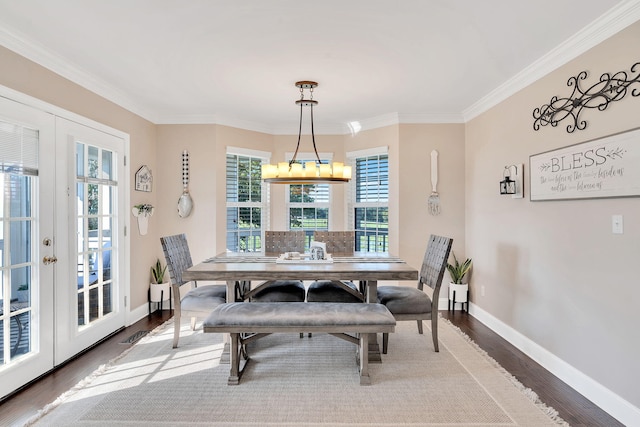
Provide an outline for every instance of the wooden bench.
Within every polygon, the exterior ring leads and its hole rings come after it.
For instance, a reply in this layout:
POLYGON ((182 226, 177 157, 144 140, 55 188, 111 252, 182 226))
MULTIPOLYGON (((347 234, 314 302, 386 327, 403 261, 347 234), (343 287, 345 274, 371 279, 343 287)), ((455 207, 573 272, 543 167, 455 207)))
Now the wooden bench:
POLYGON ((256 339, 272 333, 325 332, 358 345, 360 381, 361 386, 371 384, 368 369, 368 333, 389 333, 394 331, 396 322, 393 316, 385 306, 380 304, 281 302, 268 303, 246 302, 235 302, 223 304, 215 308, 203 323, 204 333, 229 333, 231 337, 231 365, 228 385, 237 385, 246 365, 240 371, 240 358, 250 361, 244 345, 256 339))

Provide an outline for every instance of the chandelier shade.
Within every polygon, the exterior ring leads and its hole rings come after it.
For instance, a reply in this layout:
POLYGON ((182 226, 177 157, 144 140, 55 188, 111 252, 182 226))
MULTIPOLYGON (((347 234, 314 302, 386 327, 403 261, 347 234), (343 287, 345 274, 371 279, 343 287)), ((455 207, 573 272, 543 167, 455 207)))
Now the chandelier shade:
POLYGON ((345 166, 343 162, 322 163, 318 153, 315 140, 313 114, 313 108, 319 103, 313 97, 313 89, 319 84, 312 81, 300 81, 295 84, 300 90, 301 98, 295 102, 300 108, 299 130, 296 149, 290 162, 280 162, 276 164, 262 164, 262 179, 268 183, 291 184, 343 183, 348 182, 351 178, 351 166, 345 166), (316 157, 316 161, 307 161, 303 163, 297 160, 297 156, 301 141, 303 117, 303 111, 304 107, 310 107, 310 116, 311 134, 313 146, 316 157), (305 98, 304 90, 309 90, 309 98, 305 98))

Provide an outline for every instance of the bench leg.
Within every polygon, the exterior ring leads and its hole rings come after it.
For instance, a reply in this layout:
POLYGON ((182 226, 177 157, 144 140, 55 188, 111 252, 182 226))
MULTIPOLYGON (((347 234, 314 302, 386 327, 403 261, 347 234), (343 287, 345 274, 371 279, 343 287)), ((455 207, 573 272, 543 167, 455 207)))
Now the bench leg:
POLYGON ((360 333, 360 343, 359 347, 360 357, 360 385, 370 385, 371 382, 368 370, 368 358, 369 360, 368 341, 369 335, 365 333, 360 333))
POLYGON ((240 333, 231 333, 231 348, 230 354, 231 358, 230 369, 230 375, 228 379, 228 385, 235 385, 239 384, 240 376, 240 333))

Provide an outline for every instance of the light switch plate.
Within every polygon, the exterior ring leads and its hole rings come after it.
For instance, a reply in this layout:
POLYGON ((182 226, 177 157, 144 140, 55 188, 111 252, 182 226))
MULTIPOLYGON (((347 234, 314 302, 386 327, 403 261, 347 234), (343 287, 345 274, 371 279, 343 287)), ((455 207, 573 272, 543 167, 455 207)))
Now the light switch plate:
POLYGON ((623 216, 621 215, 612 215, 612 233, 615 234, 623 234, 623 216))

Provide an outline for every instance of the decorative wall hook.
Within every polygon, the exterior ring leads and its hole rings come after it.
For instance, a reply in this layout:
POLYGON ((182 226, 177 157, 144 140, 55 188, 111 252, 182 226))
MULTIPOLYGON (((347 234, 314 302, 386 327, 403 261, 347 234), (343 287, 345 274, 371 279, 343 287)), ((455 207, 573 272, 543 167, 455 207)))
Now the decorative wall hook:
MULTIPOLYGON (((620 71, 614 74, 605 73, 601 75, 599 81, 584 90, 580 87, 580 82, 587 78, 587 71, 582 71, 576 76, 569 78, 566 86, 573 87, 573 91, 569 97, 562 98, 552 97, 549 103, 533 110, 534 123, 533 128, 537 131, 542 126, 550 125, 554 128, 560 121, 569 118, 570 123, 566 126, 567 133, 573 133, 576 129, 583 130, 588 126, 586 120, 581 119, 580 115, 584 109, 595 109, 603 111, 613 102, 621 100, 627 95, 629 86, 640 83, 640 62, 636 62, 630 69, 631 76, 625 71, 620 71)), ((631 91, 632 97, 640 96, 640 86, 631 91)))
POLYGON ((188 217, 190 214, 193 206, 193 202, 189 193, 188 187, 189 179, 189 154, 187 150, 182 151, 182 174, 183 192, 178 201, 178 215, 183 218, 188 217))

